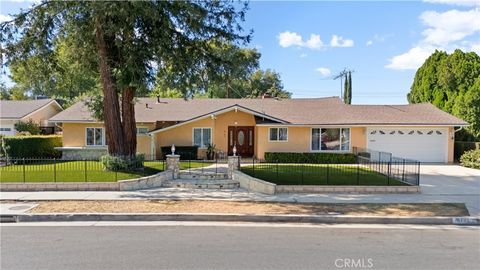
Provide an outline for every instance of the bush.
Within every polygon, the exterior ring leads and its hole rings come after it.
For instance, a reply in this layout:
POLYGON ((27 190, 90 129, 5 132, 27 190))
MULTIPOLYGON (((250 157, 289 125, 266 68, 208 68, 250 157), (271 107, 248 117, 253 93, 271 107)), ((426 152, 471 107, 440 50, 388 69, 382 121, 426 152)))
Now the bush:
POLYGON ((350 153, 307 153, 285 152, 265 152, 265 161, 270 162, 293 163, 319 163, 342 164, 351 164, 356 163, 356 158, 354 154, 350 153))
POLYGON ((2 139, 2 147, 8 157, 13 158, 41 158, 45 157, 52 158, 57 158, 61 157, 61 152, 53 148, 62 146, 62 136, 54 135, 49 136, 7 136, 2 139))
POLYGON ((477 150, 471 150, 464 153, 460 158, 461 165, 467 167, 473 168, 480 169, 480 149, 475 149, 477 150))
MULTIPOLYGON (((175 154, 180 155, 180 159, 186 159, 197 160, 198 146, 175 146, 175 154)), ((162 146, 161 149, 163 159, 165 159, 167 155, 171 154, 171 146, 162 146)))
POLYGON ((15 123, 15 130, 18 132, 22 133, 27 132, 31 135, 36 135, 40 134, 41 130, 39 125, 36 123, 31 120, 33 119, 29 119, 29 121, 27 122, 20 121, 20 122, 15 123))
POLYGON ((459 160, 462 155, 467 151, 471 150, 480 149, 480 142, 476 142, 460 141, 455 141, 454 146, 454 158, 455 160, 459 160))
POLYGON ((128 159, 120 157, 108 155, 105 155, 100 158, 101 163, 103 164, 106 170, 113 171, 129 171, 143 169, 144 164, 145 156, 144 154, 137 154, 134 158, 130 158, 128 159))

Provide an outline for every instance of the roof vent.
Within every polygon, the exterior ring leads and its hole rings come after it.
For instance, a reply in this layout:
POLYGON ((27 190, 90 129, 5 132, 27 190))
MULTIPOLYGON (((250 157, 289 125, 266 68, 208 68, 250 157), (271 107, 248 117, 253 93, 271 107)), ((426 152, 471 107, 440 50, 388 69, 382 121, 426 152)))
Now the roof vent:
POLYGON ((160 96, 158 95, 156 96, 157 100, 157 103, 160 103, 160 96))

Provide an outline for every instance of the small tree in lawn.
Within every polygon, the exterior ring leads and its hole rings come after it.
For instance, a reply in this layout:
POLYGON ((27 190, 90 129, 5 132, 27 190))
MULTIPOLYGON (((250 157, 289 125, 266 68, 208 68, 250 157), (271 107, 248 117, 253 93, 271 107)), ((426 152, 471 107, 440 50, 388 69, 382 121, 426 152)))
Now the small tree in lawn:
POLYGON ((247 43, 251 35, 244 34, 240 22, 244 20, 246 4, 241 7, 229 1, 49 1, 45 1, 17 15, 10 21, 0 24, 1 33, 2 55, 8 62, 25 61, 34 57, 46 67, 54 71, 57 67, 53 55, 59 40, 68 40, 68 44, 74 48, 78 57, 91 64, 91 68, 99 70, 103 101, 103 113, 109 154, 124 159, 134 159, 136 152, 135 97, 140 93, 144 93, 153 80, 157 71, 167 69, 180 75, 178 81, 185 94, 195 80, 198 70, 207 65, 219 66, 223 69, 231 67, 213 50, 212 42, 218 42, 218 46, 227 43, 247 43))

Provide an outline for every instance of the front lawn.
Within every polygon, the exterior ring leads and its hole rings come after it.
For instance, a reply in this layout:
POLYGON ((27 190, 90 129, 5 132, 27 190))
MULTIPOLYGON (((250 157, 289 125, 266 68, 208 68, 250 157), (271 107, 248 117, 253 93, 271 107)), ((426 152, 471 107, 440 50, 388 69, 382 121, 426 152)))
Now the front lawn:
MULTIPOLYGON (((98 161, 63 161, 61 160, 54 162, 50 160, 39 162, 40 161, 29 162, 25 165, 19 164, 0 167, 0 182, 81 182, 114 182, 118 180, 123 180, 136 178, 151 175, 163 171, 165 166, 163 161, 144 161, 145 170, 129 172, 114 172, 104 170, 103 165, 98 161)), ((197 168, 212 165, 208 162, 186 161, 181 161, 180 165, 180 169, 197 168)))
POLYGON ((379 173, 367 167, 355 165, 345 164, 285 164, 259 163, 254 165, 242 166, 241 171, 256 178, 280 185, 407 185, 402 182, 390 179, 385 175, 379 173))

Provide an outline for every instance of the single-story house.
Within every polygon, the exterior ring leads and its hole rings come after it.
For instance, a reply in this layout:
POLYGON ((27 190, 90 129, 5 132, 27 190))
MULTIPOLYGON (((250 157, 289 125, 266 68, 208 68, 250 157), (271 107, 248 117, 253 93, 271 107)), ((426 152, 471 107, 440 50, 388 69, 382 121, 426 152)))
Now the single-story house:
POLYGON ((15 135, 17 132, 14 127, 16 123, 21 121, 25 122, 32 121, 39 124, 43 134, 53 134, 55 129, 55 125, 47 120, 49 119, 64 109, 53 99, 39 99, 37 100, 0 100, 0 135, 15 135))
MULTIPOLYGON (((189 146, 194 145, 199 146, 199 156, 204 157, 208 144, 214 144, 218 152, 230 155, 235 145, 238 155, 262 158, 266 152, 327 152, 340 153, 353 151, 354 147, 390 152, 396 156, 415 159, 425 162, 452 162, 455 130, 468 124, 467 123, 429 104, 391 105, 346 105, 337 96, 326 98, 284 99, 269 98, 259 99, 182 99, 138 98, 135 108, 137 126, 138 152, 151 156, 159 156, 161 146, 189 146)), ((67 157, 83 157, 97 155, 106 151, 103 123, 95 120, 83 102, 79 102, 49 120, 61 124, 63 131, 63 146, 62 150, 67 157)))

